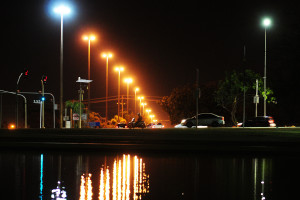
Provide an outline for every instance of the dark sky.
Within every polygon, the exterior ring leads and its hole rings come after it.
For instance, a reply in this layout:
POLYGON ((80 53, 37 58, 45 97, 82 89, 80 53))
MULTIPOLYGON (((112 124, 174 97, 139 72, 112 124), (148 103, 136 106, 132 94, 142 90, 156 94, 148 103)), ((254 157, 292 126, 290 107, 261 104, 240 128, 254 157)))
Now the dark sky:
MULTIPOLYGON (((284 42, 289 33, 283 33, 288 30, 299 35, 298 8, 290 2, 286 3, 282 1, 227 1, 221 4, 217 1, 131 1, 103 1, 78 0, 76 1, 66 1, 73 6, 72 15, 64 17, 64 100, 77 98, 78 86, 75 82, 78 77, 87 78, 87 43, 80 39, 84 33, 94 32, 98 40, 91 45, 91 79, 93 80, 91 98, 105 97, 105 61, 100 56, 101 52, 109 50, 114 54, 114 58, 109 61, 109 87, 110 95, 117 95, 117 75, 112 68, 117 65, 124 65, 125 71, 121 77, 130 76, 135 80, 132 86, 139 86, 143 94, 149 96, 160 96, 169 95, 173 88, 196 80, 195 68, 200 68, 200 82, 218 81, 224 77, 226 71, 240 68, 242 63, 243 49, 245 44, 248 67, 259 73, 263 74, 264 52, 264 29, 261 25, 261 19, 265 16, 270 16, 273 20, 273 24, 267 34, 268 49, 270 53, 268 60, 268 66, 273 64, 272 53, 280 51, 279 45, 290 45, 284 42)), ((29 79, 21 81, 20 91, 40 91, 40 78, 45 73, 48 77, 46 91, 54 94, 59 100, 60 17, 52 13, 52 7, 55 1, 10 1, 1 12, 2 25, 1 50, 1 68, 4 72, 0 82, 0 89, 14 91, 18 76, 23 68, 28 66, 30 73, 29 79)), ((124 94, 126 88, 122 87, 124 94)))

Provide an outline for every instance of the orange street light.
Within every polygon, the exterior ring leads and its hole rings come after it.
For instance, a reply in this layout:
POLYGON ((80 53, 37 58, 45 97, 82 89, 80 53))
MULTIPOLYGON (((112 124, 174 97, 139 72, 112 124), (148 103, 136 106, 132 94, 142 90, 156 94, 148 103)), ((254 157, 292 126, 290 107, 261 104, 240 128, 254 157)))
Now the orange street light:
POLYGON ((124 68, 122 67, 115 67, 115 71, 119 72, 118 73, 118 123, 119 121, 119 112, 120 98, 120 76, 122 71, 124 71, 124 68))
POLYGON ((139 88, 135 88, 134 92, 135 90, 135 115, 136 113, 136 100, 137 102, 136 94, 138 90, 139 92, 139 88))
POLYGON ((149 113, 151 112, 151 109, 146 109, 146 111, 149 117, 149 113))
POLYGON ((112 54, 110 53, 103 53, 102 56, 104 58, 106 58, 106 116, 105 121, 106 119, 106 123, 107 125, 108 113, 108 59, 111 58, 112 58, 112 54))
POLYGON ((143 107, 143 111, 142 115, 144 115, 144 108, 146 104, 147 106, 147 103, 143 102, 145 103, 141 103, 141 104, 143 107))
MULTIPOLYGON (((91 80, 90 75, 90 45, 91 41, 94 41, 95 40, 95 36, 93 35, 89 35, 91 36, 84 35, 83 38, 83 40, 88 41, 88 80, 91 80)), ((90 92, 91 90, 90 83, 88 83, 88 108, 87 113, 91 112, 90 111, 90 92)), ((88 115, 89 117, 89 114, 88 115)), ((87 119, 88 121, 88 118, 87 119)))
POLYGON ((138 98, 140 101, 140 111, 139 111, 141 114, 141 101, 145 98, 143 96, 139 96, 138 98))
POLYGON ((129 84, 133 82, 132 78, 127 78, 123 80, 125 81, 123 82, 127 83, 127 112, 129 115, 129 84))
POLYGON ((156 116, 154 115, 150 115, 151 121, 152 123, 152 119, 156 116))

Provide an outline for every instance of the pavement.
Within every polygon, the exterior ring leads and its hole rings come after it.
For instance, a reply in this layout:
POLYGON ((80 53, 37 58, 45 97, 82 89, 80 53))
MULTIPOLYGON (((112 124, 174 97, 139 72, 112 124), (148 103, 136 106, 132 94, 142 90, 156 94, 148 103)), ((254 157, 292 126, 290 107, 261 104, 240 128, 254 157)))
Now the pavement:
POLYGON ((131 152, 129 151, 172 152, 229 153, 254 153, 296 154, 300 153, 300 128, 226 128, 216 128, 182 129, 171 128, 159 129, 18 129, 12 130, 4 129, 0 129, 0 150, 36 150, 43 151, 47 150, 60 151, 93 151, 97 150, 131 152))

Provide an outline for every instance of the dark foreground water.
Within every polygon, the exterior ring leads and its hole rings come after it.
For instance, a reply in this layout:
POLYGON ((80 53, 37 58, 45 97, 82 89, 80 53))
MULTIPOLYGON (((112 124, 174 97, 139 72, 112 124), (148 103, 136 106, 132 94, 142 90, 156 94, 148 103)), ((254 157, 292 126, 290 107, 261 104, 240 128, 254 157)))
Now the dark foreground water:
POLYGON ((141 199, 162 200, 196 199, 282 199, 298 199, 300 171, 300 157, 284 155, 276 156, 255 156, 204 154, 178 154, 162 153, 158 154, 140 153, 131 153, 87 152, 83 153, 77 152, 62 153, 58 152, 8 152, 0 151, 1 193, 8 197, 4 199, 60 199, 80 200, 87 199, 136 200, 141 199))

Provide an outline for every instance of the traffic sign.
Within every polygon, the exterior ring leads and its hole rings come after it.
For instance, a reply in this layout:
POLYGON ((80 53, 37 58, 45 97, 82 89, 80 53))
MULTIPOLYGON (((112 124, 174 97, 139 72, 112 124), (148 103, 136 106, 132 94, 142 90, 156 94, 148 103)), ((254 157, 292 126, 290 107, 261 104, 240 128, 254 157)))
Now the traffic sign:
POLYGON ((73 120, 77 121, 78 119, 79 121, 79 114, 77 113, 73 113, 73 120))

